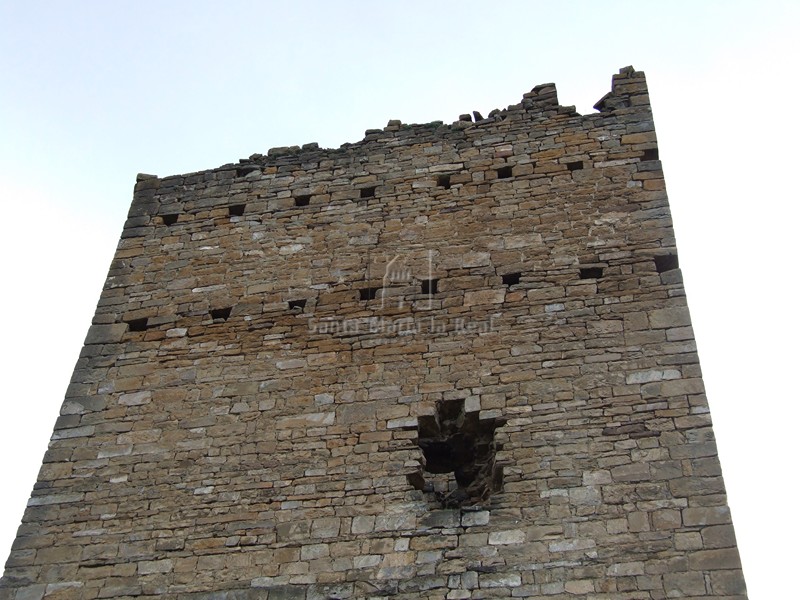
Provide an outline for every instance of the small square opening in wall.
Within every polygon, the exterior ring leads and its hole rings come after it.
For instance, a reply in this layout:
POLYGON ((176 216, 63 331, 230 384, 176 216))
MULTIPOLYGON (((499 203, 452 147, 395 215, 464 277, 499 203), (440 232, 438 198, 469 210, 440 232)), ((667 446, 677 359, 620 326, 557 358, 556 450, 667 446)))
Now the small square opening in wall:
POLYGON ((516 285, 520 283, 521 277, 521 273, 509 273, 502 275, 502 281, 504 285, 509 286, 516 285))
POLYGON ((306 299, 299 299, 293 300, 288 301, 288 308, 291 310, 296 310, 301 311, 305 308, 307 301, 306 299))
POLYGON ((371 300, 376 298, 377 291, 382 288, 378 287, 368 287, 364 288, 359 288, 359 296, 360 300, 371 300))
POLYGON ((227 321, 230 316, 232 311, 232 307, 227 307, 223 308, 211 309, 210 314, 211 317, 214 322, 223 321, 227 321))
POLYGON ((246 204, 240 204, 238 205, 232 205, 228 207, 229 217, 240 217, 244 215, 246 204))
POLYGON ((299 195, 295 197, 295 206, 302 207, 309 206, 311 197, 310 195, 299 195))
POLYGON ((432 295, 438 293, 438 279, 427 279, 421 281, 421 290, 423 294, 432 295))
POLYGON ((583 170, 584 166, 582 161, 574 161, 572 162, 566 163, 567 165, 568 170, 571 172, 579 170, 583 170))
POLYGON ((167 226, 171 226, 177 223, 179 214, 164 214, 166 215, 161 215, 161 219, 163 224, 167 226))
POLYGON ((579 274, 580 279, 597 279, 602 278, 603 274, 603 267, 586 267, 580 269, 579 274))
POLYGON ((659 274, 680 268, 677 254, 666 254, 668 255, 656 256, 654 258, 656 269, 659 274))
POLYGON ((649 149, 645 149, 642 156, 641 161, 655 161, 659 160, 659 153, 657 148, 653 148, 649 149))
POLYGON ((368 198, 375 197, 376 187, 368 187, 364 188, 360 188, 360 198, 363 199, 368 198))
POLYGON ((447 174, 437 176, 437 186, 441 187, 445 189, 450 189, 451 187, 450 176, 451 175, 447 174))
POLYGON ((144 318, 133 319, 127 322, 128 326, 128 331, 133 332, 142 332, 147 330, 148 318, 144 316, 144 318))
POLYGON ((497 169, 497 179, 511 178, 513 174, 512 166, 505 166, 497 169))

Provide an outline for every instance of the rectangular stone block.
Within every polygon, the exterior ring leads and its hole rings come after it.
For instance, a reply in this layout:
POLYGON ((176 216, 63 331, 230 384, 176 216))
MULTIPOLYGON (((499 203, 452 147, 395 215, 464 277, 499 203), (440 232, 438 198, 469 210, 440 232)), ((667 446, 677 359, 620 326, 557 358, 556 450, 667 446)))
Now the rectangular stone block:
POLYGON ((85 345, 104 344, 116 343, 121 341, 128 328, 128 324, 123 323, 119 324, 97 325, 91 325, 84 342, 85 345))

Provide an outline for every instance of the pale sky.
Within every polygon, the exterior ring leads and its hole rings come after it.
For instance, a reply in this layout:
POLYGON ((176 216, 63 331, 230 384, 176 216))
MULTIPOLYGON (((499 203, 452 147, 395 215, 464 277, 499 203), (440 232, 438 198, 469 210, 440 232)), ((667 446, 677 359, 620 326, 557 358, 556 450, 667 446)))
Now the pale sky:
POLYGON ((560 101, 585 113, 610 89, 611 75, 630 64, 647 75, 684 278, 750 598, 782 598, 796 589, 794 547, 800 528, 795 517, 798 392, 792 381, 798 355, 794 344, 800 337, 796 314, 798 190, 793 163, 800 132, 797 114, 800 5, 792 2, 501 2, 189 2, 49 2, 0 0, 0 197, 5 214, 2 237, 1 355, 0 460, 4 492, 0 498, 0 560, 5 560, 34 481, 122 229, 138 171, 164 176, 216 167, 279 146, 317 142, 325 148, 361 140, 365 129, 384 127, 390 118, 406 122, 455 121, 461 113, 515 105, 535 84, 556 82, 560 101))

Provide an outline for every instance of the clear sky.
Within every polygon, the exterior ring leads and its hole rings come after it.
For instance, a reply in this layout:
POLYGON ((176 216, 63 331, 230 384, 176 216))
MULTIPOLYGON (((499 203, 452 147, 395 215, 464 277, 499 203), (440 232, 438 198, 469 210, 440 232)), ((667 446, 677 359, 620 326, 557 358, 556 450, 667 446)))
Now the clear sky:
POLYGON ((556 82, 561 103, 585 113, 610 87, 611 75, 627 64, 646 71, 689 302, 751 599, 784 597, 796 588, 794 546, 800 532, 795 516, 798 396, 792 377, 797 370, 798 190, 793 159, 800 136, 797 113, 800 6, 792 2, 548 2, 296 1, 290 2, 0 1, 0 199, 3 208, 0 372, 0 464, 4 492, 0 498, 0 561, 5 558, 35 478, 129 207, 136 172, 166 175, 212 168, 273 147, 317 142, 326 148, 360 140, 365 129, 383 127, 390 118, 405 122, 456 121, 460 113, 504 108, 538 83, 556 82))

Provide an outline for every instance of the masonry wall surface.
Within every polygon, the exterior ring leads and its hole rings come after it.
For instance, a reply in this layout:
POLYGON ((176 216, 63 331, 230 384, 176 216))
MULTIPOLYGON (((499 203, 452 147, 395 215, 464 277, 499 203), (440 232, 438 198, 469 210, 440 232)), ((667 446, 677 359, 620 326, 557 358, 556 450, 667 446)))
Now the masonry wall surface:
POLYGON ((0 599, 78 598, 283 599, 352 598, 746 598, 745 589, 682 283, 644 74, 622 68, 591 116, 558 105, 554 85, 538 86, 508 109, 447 124, 404 125, 397 121, 339 149, 283 148, 209 171, 173 177, 139 176, 128 219, 0 586, 0 599))

